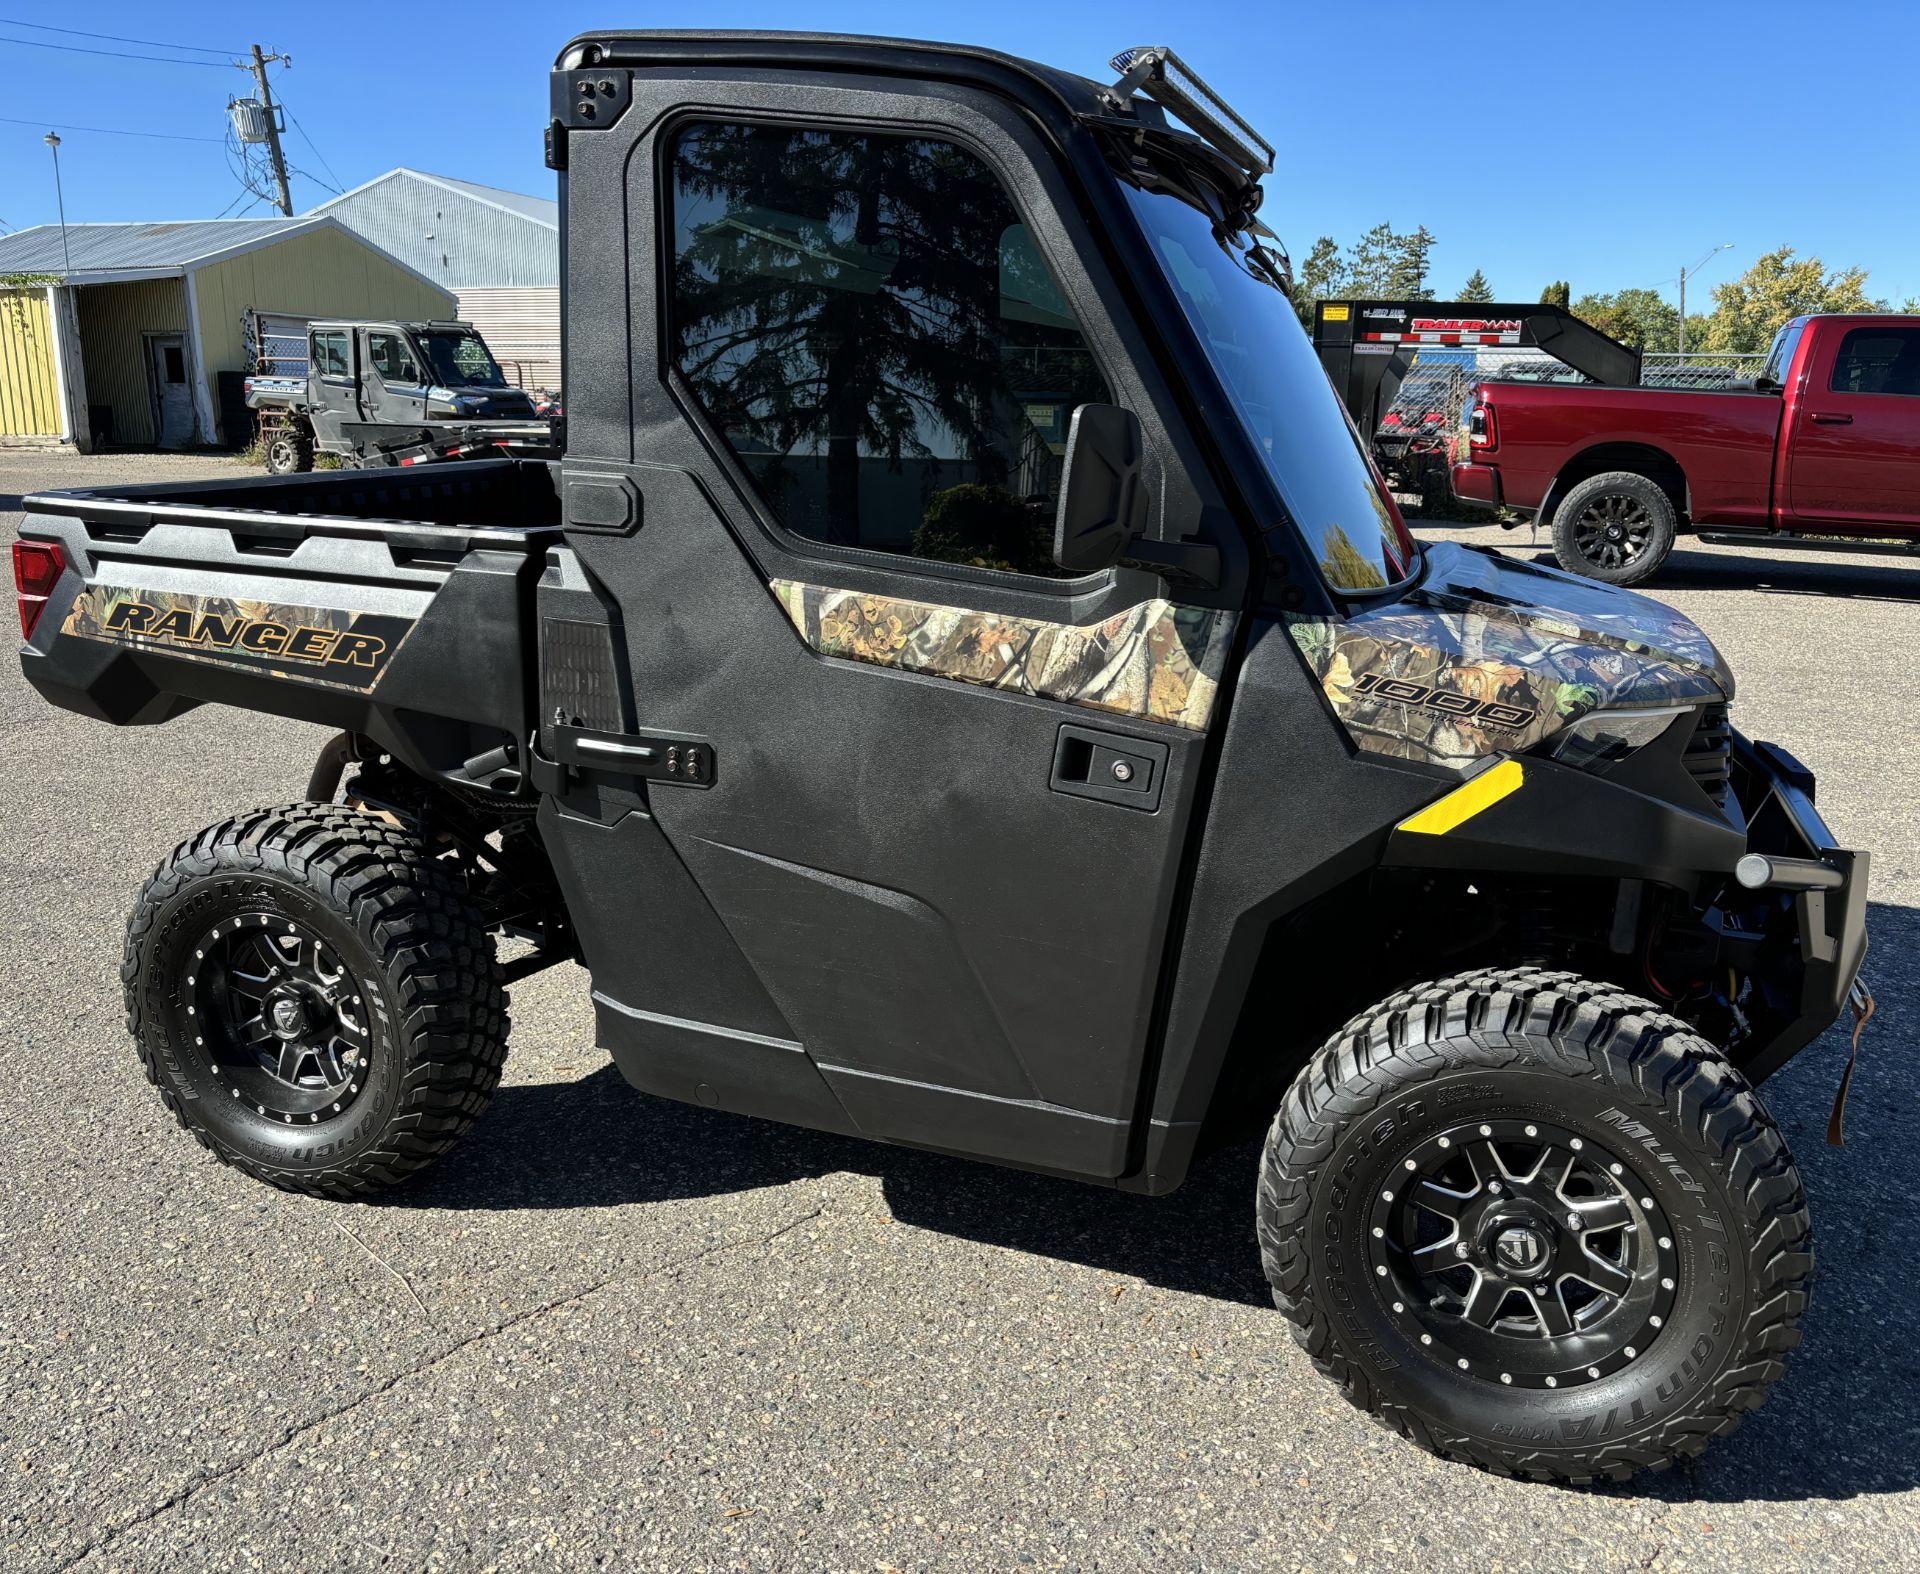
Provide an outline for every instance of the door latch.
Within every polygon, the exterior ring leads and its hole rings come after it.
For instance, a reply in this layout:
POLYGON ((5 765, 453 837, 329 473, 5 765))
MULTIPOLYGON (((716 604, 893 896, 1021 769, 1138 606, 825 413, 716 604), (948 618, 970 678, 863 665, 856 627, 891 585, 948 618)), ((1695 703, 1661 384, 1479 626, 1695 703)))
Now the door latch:
POLYGON ((1062 724, 1058 734, 1050 784, 1055 791, 1152 812, 1159 807, 1169 751, 1165 743, 1128 737, 1074 724, 1062 724))
POLYGON ((712 746, 706 739, 606 732, 564 725, 551 728, 554 760, 561 765, 641 777, 653 781, 696 787, 709 787, 714 780, 715 758, 712 746))

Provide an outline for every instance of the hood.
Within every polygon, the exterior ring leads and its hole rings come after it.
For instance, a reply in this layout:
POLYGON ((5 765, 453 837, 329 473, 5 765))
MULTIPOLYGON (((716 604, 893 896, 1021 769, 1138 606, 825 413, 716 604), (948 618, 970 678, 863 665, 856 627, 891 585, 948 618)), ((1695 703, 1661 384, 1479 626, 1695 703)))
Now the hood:
POLYGON ((450 403, 457 399, 466 400, 475 407, 466 413, 482 416, 530 416, 534 413, 532 399, 523 391, 516 388, 503 388, 493 385, 437 385, 428 389, 428 398, 450 403))
POLYGON ((1425 572, 1418 585, 1397 599, 1334 618, 1290 616, 1287 623, 1337 716, 1362 751, 1464 769, 1490 754, 1524 751, 1596 710, 1709 705, 1732 699, 1734 679, 1716 649, 1693 621, 1652 598, 1474 548, 1442 542, 1424 548, 1425 572))

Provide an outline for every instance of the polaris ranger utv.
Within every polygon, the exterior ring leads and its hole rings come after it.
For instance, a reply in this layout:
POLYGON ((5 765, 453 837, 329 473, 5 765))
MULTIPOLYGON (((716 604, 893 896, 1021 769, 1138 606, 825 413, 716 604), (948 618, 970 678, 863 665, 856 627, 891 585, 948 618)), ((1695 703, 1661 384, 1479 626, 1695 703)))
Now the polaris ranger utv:
POLYGON ((160 864, 130 919, 123 974, 132 1037, 166 1105, 219 1158, 275 1185, 348 1198, 405 1180, 480 1117, 506 1054, 508 982, 562 959, 587 968, 601 1042, 639 1089, 699 1104, 1158 1194, 1179 1185, 1199 1149, 1268 1123, 1256 1212, 1265 1272, 1301 1343, 1349 1397, 1425 1447, 1499 1471, 1549 1478, 1617 1477, 1696 1453, 1758 1404, 1796 1342, 1812 1267, 1807 1204, 1791 1154, 1754 1090, 1840 1013, 1863 960, 1866 856, 1835 845, 1801 764, 1731 727, 1732 675, 1698 627, 1654 601, 1473 550, 1412 542, 1296 322, 1257 209, 1272 150, 1164 49, 1129 50, 1101 83, 978 49, 836 37, 710 33, 583 36, 559 57, 547 156, 561 176, 570 436, 566 458, 75 492, 30 498, 18 553, 26 675, 49 701, 120 725, 155 724, 210 702, 338 728, 302 802, 246 813, 192 836, 160 864))
POLYGON ((482 337, 470 324, 456 321, 318 321, 308 327, 305 377, 261 373, 244 379, 245 402, 256 411, 264 466, 273 475, 312 471, 316 451, 335 455, 350 465, 376 468, 482 451, 505 451, 519 457, 544 457, 559 451, 553 423, 538 417, 531 396, 509 384, 482 337))

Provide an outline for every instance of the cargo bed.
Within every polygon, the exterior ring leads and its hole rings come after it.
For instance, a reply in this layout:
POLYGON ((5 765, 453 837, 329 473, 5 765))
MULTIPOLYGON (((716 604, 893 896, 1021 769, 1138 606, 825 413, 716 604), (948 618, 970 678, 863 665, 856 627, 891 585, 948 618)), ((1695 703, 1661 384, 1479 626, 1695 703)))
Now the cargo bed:
POLYGON ((445 778, 468 759, 526 741, 532 726, 532 593, 561 525, 555 471, 545 463, 502 459, 401 471, 367 471, 98 488, 26 498, 21 539, 54 543, 64 566, 22 656, 26 675, 43 696, 59 706, 121 725, 155 725, 209 701, 283 715, 372 736, 421 772, 445 778))

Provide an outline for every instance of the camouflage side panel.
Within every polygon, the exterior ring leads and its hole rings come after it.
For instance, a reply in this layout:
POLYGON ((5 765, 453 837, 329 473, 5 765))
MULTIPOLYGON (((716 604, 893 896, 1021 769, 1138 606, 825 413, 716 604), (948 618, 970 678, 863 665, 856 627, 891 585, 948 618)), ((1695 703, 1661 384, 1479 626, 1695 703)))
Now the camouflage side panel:
POLYGON ((386 615, 120 586, 90 585, 79 592, 63 623, 62 634, 152 651, 185 659, 361 693, 371 692, 390 658, 414 625, 411 619, 386 615))
POLYGON ((1712 704, 1732 697, 1733 677, 1705 634, 1685 616, 1649 598, 1446 542, 1426 547, 1427 575, 1406 597, 1341 618, 1291 616, 1287 625, 1332 708, 1357 747, 1365 752, 1464 769, 1489 754, 1525 750, 1594 710, 1712 704))
POLYGON ((808 646, 820 653, 1039 697, 1201 731, 1208 725, 1231 639, 1234 617, 1231 612, 1181 607, 1157 598, 1085 627, 776 580, 771 589, 808 646))

